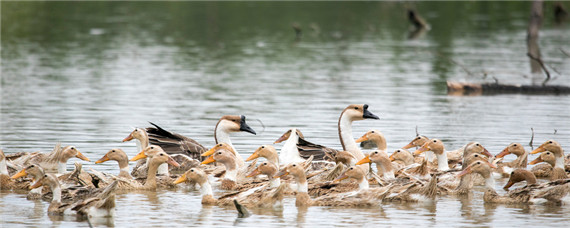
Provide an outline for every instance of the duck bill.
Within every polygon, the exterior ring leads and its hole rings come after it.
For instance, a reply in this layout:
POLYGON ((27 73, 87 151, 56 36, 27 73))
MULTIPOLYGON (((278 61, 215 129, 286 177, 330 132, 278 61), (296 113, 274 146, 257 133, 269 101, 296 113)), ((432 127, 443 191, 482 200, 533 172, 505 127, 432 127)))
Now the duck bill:
POLYGON ((248 125, 247 125, 246 121, 246 117, 242 115, 241 118, 240 125, 240 129, 238 130, 248 132, 252 134, 256 135, 256 132, 248 125))
POLYGON ((259 167, 257 168, 250 173, 245 177, 249 177, 247 178, 251 177, 254 177, 262 173, 261 172, 259 169, 259 167))
POLYGON ((180 167, 180 164, 174 160, 171 156, 168 156, 168 158, 167 163, 175 167, 180 167))
POLYGON ((391 154, 389 158, 391 162, 395 161, 395 156, 394 158, 395 154, 394 152, 392 155, 391 154))
POLYGON ((287 133, 284 134, 273 143, 275 144, 280 143, 288 139, 290 136, 290 132, 289 134, 287 133))
POLYGON ((367 110, 368 106, 367 104, 364 105, 363 118, 366 119, 379 119, 379 117, 367 110))
POLYGON ((258 158, 259 158, 259 154, 258 150, 260 149, 257 150, 250 156, 246 159, 246 161, 250 161, 255 159, 258 158))
POLYGON ((513 181, 509 180, 505 186, 502 188, 507 191, 508 191, 508 189, 515 183, 513 181))
POLYGON ((404 149, 409 149, 415 146, 414 145, 411 141, 410 143, 406 145, 403 147, 401 148, 404 149))
POLYGON ((543 162, 542 158, 540 156, 538 157, 529 163, 531 165, 533 165, 543 162))
POLYGON ((90 159, 85 156, 78 150, 77 149, 77 153, 76 157, 82 160, 86 161, 90 161, 90 159))
POLYGON ((505 149, 501 151, 498 155, 494 156, 497 158, 503 158, 505 156, 510 154, 509 148, 507 146, 505 149))
POLYGON ((490 167, 496 169, 497 167, 497 166, 490 162, 486 160, 484 160, 490 167))
POLYGON ((369 163, 371 162, 369 153, 368 155, 364 156, 366 157, 362 159, 356 163, 356 165, 360 165, 362 164, 369 163))
POLYGON ((207 164, 212 163, 217 161, 212 157, 214 156, 211 156, 209 157, 200 164, 207 164))
POLYGON ((457 175, 457 177, 461 177, 468 174, 472 173, 472 170, 470 165, 469 167, 468 167, 457 175))
POLYGON ((97 164, 98 164, 111 160, 109 159, 107 154, 106 153, 103 157, 95 162, 97 164))
POLYGON ((183 175, 176 179, 173 183, 173 184, 177 184, 187 181, 187 177, 186 174, 183 174, 183 175))
POLYGON ((273 177, 276 178, 280 178, 289 174, 290 173, 284 170, 283 170, 279 172, 273 177))
POLYGON ((19 172, 11 177, 11 179, 16 179, 22 177, 27 176, 27 173, 25 168, 19 172))
POLYGON ((216 146, 213 147, 207 151, 201 154, 201 156, 205 157, 208 156, 212 155, 215 151, 216 150, 216 146))
POLYGON ((349 177, 345 174, 347 173, 344 173, 338 177, 337 178, 333 180, 333 184, 335 182, 339 182, 348 178, 349 177))
POLYGON ((547 150, 543 147, 541 146, 531 152, 530 154, 537 154, 545 151, 547 150))
POLYGON ((39 187, 42 186, 42 182, 41 180, 37 180, 36 182, 31 185, 30 185, 29 189, 34 189, 39 187))
POLYGON ((482 149, 484 149, 482 153, 484 155, 490 158, 494 156, 485 148, 482 149))
POLYGON ((125 138, 121 141, 123 142, 130 141, 134 139, 132 133, 130 134, 125 138))
POLYGON ((422 146, 422 147, 415 151, 414 154, 414 155, 418 155, 429 150, 426 146, 422 146))
POLYGON ((368 135, 363 135, 363 136, 355 140, 356 143, 359 143, 364 141, 368 141, 370 139, 366 136, 368 135))
POLYGON ((134 157, 129 160, 131 161, 135 161, 145 158, 147 158, 146 153, 145 155, 144 151, 139 152, 135 157, 134 157))

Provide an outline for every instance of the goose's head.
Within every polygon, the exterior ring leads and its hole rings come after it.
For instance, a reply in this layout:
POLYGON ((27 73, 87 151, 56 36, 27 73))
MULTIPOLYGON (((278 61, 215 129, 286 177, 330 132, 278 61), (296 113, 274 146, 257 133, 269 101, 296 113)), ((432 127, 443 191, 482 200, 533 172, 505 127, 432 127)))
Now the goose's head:
POLYGON ((135 157, 131 158, 130 162, 131 161, 136 161, 144 158, 151 157, 152 157, 157 154, 163 152, 161 153, 165 153, 163 149, 160 146, 156 145, 152 145, 143 149, 143 151, 139 152, 135 157))
POLYGON ((295 134, 300 138, 304 139, 304 137, 300 130, 299 130, 295 128, 291 128, 286 132, 278 139, 274 142, 274 144, 282 142, 288 139, 293 134, 295 134))
POLYGON ((353 179, 358 181, 362 180, 365 176, 365 173, 363 169, 353 166, 352 166, 349 168, 332 182, 337 182, 348 178, 353 179))
POLYGON ((305 175, 305 173, 303 165, 300 163, 292 163, 288 165, 275 175, 275 178, 279 178, 288 175, 295 176, 293 177, 298 178, 305 175))
POLYGON ((235 152, 231 146, 229 144, 225 143, 219 143, 217 144, 207 151, 200 155, 204 157, 209 156, 215 153, 216 151, 221 150, 227 150, 234 153, 235 155, 235 152))
POLYGON ((429 140, 430 139, 425 136, 421 135, 416 137, 410 142, 410 143, 403 147, 401 148, 404 149, 409 149, 413 147, 420 147, 425 144, 425 143, 429 141, 429 140))
POLYGON ((263 174, 269 176, 267 177, 272 177, 277 174, 278 170, 279 171, 277 166, 273 163, 268 161, 265 161, 261 163, 257 168, 247 175, 247 177, 254 177, 260 174, 263 174))
POLYGON ((473 162, 468 166, 462 172, 458 174, 458 177, 461 177, 467 174, 475 173, 479 173, 480 174, 484 177, 489 177, 492 171, 492 168, 496 168, 496 166, 492 164, 485 160, 477 160, 473 162))
POLYGON ((228 150, 224 149, 217 149, 213 154, 201 163, 202 164, 207 164, 215 162, 219 162, 225 165, 231 164, 235 164, 236 157, 234 153, 228 150))
POLYGON ((367 132, 364 135, 354 141, 358 143, 365 141, 371 140, 376 142, 377 141, 378 141, 385 137, 384 136, 380 131, 375 130, 371 130, 367 132))
POLYGON ((531 152, 531 154, 535 154, 540 153, 545 151, 549 151, 553 152, 556 157, 562 157, 564 156, 563 153, 561 146, 557 141, 553 140, 549 140, 545 142, 540 146, 536 149, 531 152))
POLYGON ((464 156, 473 153, 477 153, 482 154, 488 157, 493 157, 493 156, 481 143, 477 142, 472 142, 468 144, 467 144, 464 150, 464 156))
POLYGON ((72 146, 67 146, 63 148, 62 152, 62 156, 60 161, 58 162, 66 163, 68 159, 73 158, 71 157, 76 157, 82 160, 86 161, 90 161, 90 159, 84 156, 76 147, 72 146))
POLYGON ((554 167, 556 162, 556 157, 553 152, 548 151, 544 151, 546 152, 541 153, 539 157, 529 163, 530 165, 534 165, 539 163, 541 162, 545 162, 549 164, 554 167))
POLYGON ((267 159, 273 159, 277 157, 278 155, 276 150, 273 146, 269 145, 262 145, 254 151, 254 153, 246 159, 246 161, 250 161, 257 158, 262 157, 266 158, 267 159))
POLYGON ((500 153, 496 155, 496 158, 501 158, 512 153, 518 156, 522 155, 525 151, 523 146, 519 143, 511 143, 511 144, 504 148, 500 153))
POLYGON ((147 138, 146 132, 144 129, 140 128, 135 128, 127 137, 122 140, 123 142, 128 141, 130 141, 134 139, 143 140, 146 136, 147 138))
POLYGON ((187 181, 194 182, 200 184, 202 184, 208 181, 208 179, 207 175, 202 169, 196 168, 192 168, 187 171, 181 176, 174 181, 174 184, 178 184, 187 181))
POLYGON ((26 176, 29 174, 35 177, 40 177, 44 175, 44 171, 40 166, 36 164, 32 164, 23 169, 22 170, 11 177, 13 179, 17 179, 17 178, 26 176))
POLYGON ((105 162, 110 160, 119 161, 117 162, 124 161, 128 161, 128 158, 126 154, 122 149, 115 148, 110 150, 109 150, 103 157, 95 162, 97 164, 105 162))
POLYGON ((345 116, 349 118, 349 119, 353 121, 367 119, 379 119, 379 117, 367 110, 369 106, 366 104, 352 104, 345 108, 342 113, 341 116, 345 116))
POLYGON ((445 149, 444 145, 442 141, 438 139, 430 139, 430 140, 423 144, 419 149, 414 152, 414 155, 418 155, 426 151, 432 151, 437 154, 441 154, 443 153, 445 149))
POLYGON ((527 185, 537 184, 536 183, 536 179, 535 175, 531 172, 527 170, 523 169, 516 169, 511 172, 510 177, 507 183, 503 188, 504 190, 508 190, 510 187, 516 183, 527 180, 527 185))
POLYGON ((216 126, 216 129, 222 129, 228 132, 237 132, 241 131, 248 132, 255 135, 256 133, 246 122, 246 117, 242 115, 241 116, 235 115, 226 115, 221 117, 216 126))
POLYGON ((402 161, 404 164, 409 165, 413 163, 414 161, 414 159, 412 153, 404 149, 397 149, 389 156, 390 161, 402 161))

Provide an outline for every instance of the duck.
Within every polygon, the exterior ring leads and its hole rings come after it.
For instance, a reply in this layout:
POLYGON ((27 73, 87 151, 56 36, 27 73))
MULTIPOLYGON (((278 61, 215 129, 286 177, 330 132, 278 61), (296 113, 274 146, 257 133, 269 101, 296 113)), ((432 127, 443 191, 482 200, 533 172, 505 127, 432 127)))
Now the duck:
POLYGON ((513 154, 517 156, 516 160, 509 162, 505 162, 499 163, 497 172, 501 174, 504 177, 508 177, 511 172, 515 169, 520 169, 518 168, 526 169, 528 161, 528 153, 520 143, 511 143, 506 147, 498 154, 494 157, 498 159, 507 156, 505 155, 513 154))
POLYGON ((368 154, 362 159, 357 162, 356 165, 359 165, 368 163, 372 163, 376 164, 378 176, 383 176, 385 180, 391 180, 395 178, 394 171, 392 164, 389 157, 388 156, 385 152, 382 152, 377 150, 368 154))
POLYGON ((445 149, 444 145, 442 141, 438 139, 431 139, 414 152, 415 155, 418 155, 424 152, 428 151, 432 151, 435 155, 437 159, 437 171, 446 171, 450 169, 448 163, 447 153, 445 149))
MULTIPOLYGON (((365 157, 363 153, 358 146, 353 137, 352 130, 352 122, 367 119, 379 119, 379 117, 369 111, 367 104, 351 104, 342 111, 338 123, 338 128, 339 138, 344 151, 350 152, 358 161, 365 157)), ((313 155, 315 160, 324 160, 326 156, 329 160, 333 161, 337 150, 311 143, 300 138, 298 146, 299 151, 302 157, 309 155, 313 155)))
POLYGON ((543 162, 545 162, 549 164, 553 167, 552 172, 550 176, 550 181, 558 180, 561 179, 565 179, 569 178, 564 169, 564 167, 557 167, 555 163, 556 163, 556 157, 553 153, 549 151, 546 151, 541 153, 539 157, 529 163, 530 165, 534 165, 543 162))
POLYGON ((537 184, 537 179, 533 173, 525 169, 520 168, 512 171, 511 172, 509 176, 509 179, 507 183, 503 188, 506 191, 508 191, 510 187, 514 185, 514 184, 522 181, 526 181, 526 187, 537 184))
POLYGON ((542 144, 537 149, 533 150, 530 154, 537 154, 542 152, 549 151, 555 156, 555 163, 554 168, 559 168, 564 169, 565 167, 564 155, 564 151, 561 146, 557 141, 553 140, 548 140, 542 144))
POLYGON ((16 187, 16 183, 11 179, 8 171, 6 157, 2 149, 0 149, 0 190, 5 189, 12 189, 16 187))
POLYGON ((46 172, 50 173, 54 172, 58 174, 62 174, 66 172, 67 165, 67 161, 71 158, 75 157, 85 161, 90 161, 90 159, 86 157, 74 146, 67 146, 61 149, 61 145, 59 142, 50 153, 31 153, 26 156, 23 156, 13 161, 13 163, 17 164, 23 167, 33 164, 37 164, 41 166, 44 170, 46 172))
MULTIPOLYGON (((418 149, 424 145, 425 143, 429 141, 429 138, 425 136, 421 135, 418 135, 413 139, 406 145, 401 148, 403 149, 407 149, 414 148, 418 149)), ((425 156, 425 159, 429 162, 433 162, 433 160, 435 157, 432 151, 426 151, 424 152, 425 156)), ((417 164, 421 162, 421 158, 420 156, 420 160, 416 160, 417 164)))
POLYGON ((88 217, 89 219, 94 218, 111 217, 115 217, 115 209, 116 205, 115 198, 115 190, 117 189, 119 181, 113 181, 111 184, 104 188, 102 192, 93 197, 86 199, 74 204, 71 209, 78 212, 77 213, 79 216, 88 217))
POLYGON ((411 165, 414 164, 414 158, 412 154, 412 153, 405 149, 396 149, 389 157, 390 161, 397 163, 401 167, 406 167, 411 165))
POLYGON ((243 171, 243 167, 239 167, 236 162, 237 158, 235 153, 231 151, 224 148, 217 148, 214 153, 200 164, 207 164, 215 162, 219 162, 223 164, 225 168, 225 174, 221 182, 220 189, 225 190, 235 190, 238 186, 237 187, 238 179, 238 172, 243 171))
POLYGON ((258 166, 250 173, 245 177, 249 177, 248 178, 254 177, 258 175, 263 174, 267 176, 269 181, 269 188, 275 188, 280 186, 281 184, 280 178, 274 178, 274 175, 279 171, 279 167, 273 162, 268 160, 263 162, 258 166))
MULTIPOLYGON (((247 161, 251 161, 260 157, 264 158, 268 161, 274 164, 279 165, 280 158, 275 148, 271 145, 263 145, 259 147, 245 160, 247 161)), ((305 161, 304 159, 300 161, 305 161)))
POLYGON ((103 157, 94 163, 98 164, 111 160, 117 161, 119 166, 120 171, 118 176, 123 178, 132 179, 132 177, 130 173, 129 164, 129 160, 127 155, 122 149, 114 148, 110 150, 103 156, 103 157))
POLYGON ((202 154, 200 155, 203 157, 211 156, 212 155, 219 150, 225 150, 231 152, 234 156, 233 162, 234 160, 236 164, 239 168, 241 168, 245 166, 245 164, 244 160, 241 156, 230 144, 226 143, 218 143, 210 149, 202 154))
MULTIPOLYGON (((14 189, 27 189, 35 182, 36 182, 45 175, 43 168, 36 164, 32 164, 19 171, 19 172, 10 177, 10 178, 15 180, 18 184, 14 185, 14 189), (27 176, 30 175, 32 179, 20 178, 27 176)), ((28 200, 33 200, 41 198, 42 193, 41 190, 36 188, 31 190, 28 194, 27 197, 28 200)))
POLYGON ((370 130, 367 132, 359 138, 355 140, 356 143, 360 143, 366 141, 370 141, 374 143, 377 147, 376 151, 387 153, 387 147, 386 138, 385 138, 383 133, 377 130, 370 130))
POLYGON ((253 189, 236 193, 226 194, 218 199, 214 198, 212 188, 207 175, 201 168, 191 168, 173 183, 177 184, 185 182, 197 183, 200 187, 200 192, 202 197, 201 201, 202 205, 211 205, 226 206, 233 205, 233 201, 236 200, 241 201, 241 203, 249 207, 269 207, 278 205, 281 201, 283 197, 283 192, 286 190, 285 185, 279 185, 279 187, 269 190, 263 186, 253 189))
POLYGON ((44 174, 41 178, 37 180, 34 184, 30 186, 30 189, 34 189, 44 185, 49 187, 49 188, 53 194, 52 199, 47 211, 49 215, 63 215, 66 210, 71 207, 71 204, 66 203, 62 203, 62 192, 61 187, 57 178, 52 174, 44 174))
POLYGON ((148 134, 146 130, 142 128, 135 128, 129 135, 122 140, 122 142, 126 142, 135 139, 136 141, 135 140, 137 147, 137 151, 141 151, 147 147, 149 146, 149 138, 148 134))
POLYGON ((131 161, 135 161, 139 159, 145 158, 149 158, 149 165, 147 171, 147 176, 144 185, 139 182, 123 178, 119 178, 115 180, 120 180, 119 184, 118 189, 135 190, 155 190, 159 187, 163 187, 168 186, 172 183, 169 176, 164 177, 166 180, 159 183, 157 181, 157 174, 158 168, 162 163, 167 163, 178 168, 179 164, 175 160, 170 157, 167 153, 161 150, 159 146, 151 145, 131 159, 131 161))
POLYGON ((296 162, 302 162, 306 160, 301 156, 297 147, 300 139, 304 139, 304 137, 300 130, 296 128, 292 128, 287 131, 279 138, 273 143, 275 144, 280 143, 284 141, 285 142, 279 153, 279 160, 284 164, 288 164, 296 162))

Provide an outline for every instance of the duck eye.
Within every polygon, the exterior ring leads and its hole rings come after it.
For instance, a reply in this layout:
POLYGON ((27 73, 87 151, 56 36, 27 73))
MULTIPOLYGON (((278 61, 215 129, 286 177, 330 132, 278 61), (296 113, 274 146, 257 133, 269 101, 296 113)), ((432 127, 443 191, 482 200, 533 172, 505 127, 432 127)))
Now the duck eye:
POLYGON ((478 164, 482 164, 479 162, 475 163, 478 164))
POLYGON ((261 148, 265 148, 265 146, 261 146, 261 148))
POLYGON ((30 167, 35 167, 35 165, 31 165, 30 167))
POLYGON ((513 147, 517 147, 517 144, 514 144, 513 147))
POLYGON ((222 153, 223 152, 219 152, 217 153, 221 155, 222 153))
POLYGON ((154 147, 152 146, 149 148, 154 149, 154 147))
POLYGON ((194 172, 194 169, 191 169, 190 172, 194 172))
POLYGON ((374 154, 378 154, 378 151, 375 151, 374 154))
POLYGON ((358 110, 358 107, 354 107, 355 110, 358 110))
POLYGON ((438 141, 437 140, 433 140, 434 143, 438 141))
POLYGON ((477 143, 476 146, 480 146, 481 145, 477 143))
POLYGON ((114 150, 112 150, 112 152, 117 152, 114 150))
POLYGON ((351 167, 350 166, 350 170, 353 170, 355 168, 351 167))
POLYGON ((267 162, 264 162, 263 165, 267 165, 267 162))
POLYGON ((554 142, 550 141, 547 143, 551 144, 554 142))
POLYGON ((371 133, 376 133, 373 131, 371 131, 371 133))
POLYGON ((44 177, 48 177, 47 173, 46 175, 45 173, 44 177))
POLYGON ((511 175, 514 175, 514 170, 512 173, 511 171, 511 175))
POLYGON ((292 167, 296 167, 296 164, 293 164, 292 167))
POLYGON ((160 154, 160 156, 164 156, 166 154, 160 154))
POLYGON ((474 156, 475 157, 479 157, 476 153, 474 156))

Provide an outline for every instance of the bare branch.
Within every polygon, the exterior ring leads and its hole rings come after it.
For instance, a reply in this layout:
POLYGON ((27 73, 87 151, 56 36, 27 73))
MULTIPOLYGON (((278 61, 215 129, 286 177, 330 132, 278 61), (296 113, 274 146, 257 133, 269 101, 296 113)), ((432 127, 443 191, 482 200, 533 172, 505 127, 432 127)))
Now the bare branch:
POLYGON ((419 136, 418 128, 417 124, 415 128, 416 134, 416 136, 419 136))
POLYGON ((543 70, 546 74, 547 78, 543 81, 542 85, 545 86, 545 85, 550 79, 551 78, 550 73, 546 68, 542 60, 541 59, 534 56, 529 52, 528 54, 527 52, 527 56, 533 60, 538 62, 543 70))
POLYGON ((532 134, 531 139, 529 143, 529 146, 531 146, 531 150, 534 150, 533 144, 534 136, 534 130, 532 127, 531 130, 532 134))

